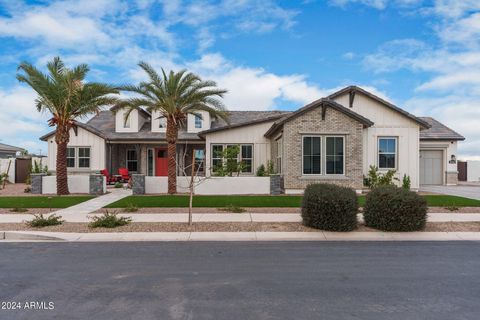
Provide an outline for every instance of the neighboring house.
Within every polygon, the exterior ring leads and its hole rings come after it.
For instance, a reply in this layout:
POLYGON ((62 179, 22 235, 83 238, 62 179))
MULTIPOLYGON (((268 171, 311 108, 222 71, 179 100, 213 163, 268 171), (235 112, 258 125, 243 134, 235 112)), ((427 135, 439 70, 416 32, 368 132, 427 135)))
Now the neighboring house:
MULTIPOLYGON (((180 130, 177 150, 178 174, 183 175, 182 168, 189 167, 194 149, 198 164, 205 158, 201 173, 208 176, 214 174, 213 169, 223 161, 218 155, 220 151, 230 145, 241 145, 239 159, 246 163, 242 175, 255 175, 256 168, 270 160, 274 163, 275 171, 283 177, 283 186, 286 193, 300 193, 309 184, 315 182, 333 183, 361 189, 370 165, 378 166, 381 171, 395 169, 400 180, 405 174, 411 177, 412 188, 418 188, 420 184, 457 184, 456 154, 457 141, 464 140, 462 136, 432 118, 417 117, 359 87, 349 86, 331 95, 313 102, 294 112, 276 111, 229 111, 230 125, 218 119, 212 119, 204 112, 201 117, 189 115, 186 126, 180 130)), ((115 174, 119 167, 126 167, 132 172, 141 173, 151 176, 167 176, 167 147, 165 139, 166 123, 157 113, 151 114, 145 111, 133 111, 125 122, 124 110, 115 107, 108 111, 103 111, 85 124, 79 123, 77 130, 72 129, 68 152, 69 171, 73 173, 88 173, 106 168, 115 174)), ((54 140, 54 131, 40 138, 48 143, 49 168, 55 168, 56 146, 54 140)))
POLYGON ((0 158, 4 158, 15 157, 18 152, 20 152, 24 151, 24 149, 17 147, 1 143, 0 144, 0 158))

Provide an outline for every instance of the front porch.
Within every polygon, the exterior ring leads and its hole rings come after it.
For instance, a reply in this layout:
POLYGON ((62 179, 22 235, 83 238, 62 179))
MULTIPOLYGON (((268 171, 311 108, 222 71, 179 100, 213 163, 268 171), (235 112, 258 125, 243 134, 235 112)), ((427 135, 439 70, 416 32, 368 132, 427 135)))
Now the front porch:
MULTIPOLYGON (((117 174, 119 168, 127 168, 131 174, 143 174, 147 176, 167 176, 168 172, 167 143, 150 144, 138 143, 107 143, 106 148, 106 167, 111 174, 117 174)), ((195 153, 195 171, 199 170, 197 176, 205 176, 205 144, 191 144, 179 143, 177 146, 176 158, 177 164, 177 176, 190 176, 192 167, 192 157, 194 151, 195 153)))

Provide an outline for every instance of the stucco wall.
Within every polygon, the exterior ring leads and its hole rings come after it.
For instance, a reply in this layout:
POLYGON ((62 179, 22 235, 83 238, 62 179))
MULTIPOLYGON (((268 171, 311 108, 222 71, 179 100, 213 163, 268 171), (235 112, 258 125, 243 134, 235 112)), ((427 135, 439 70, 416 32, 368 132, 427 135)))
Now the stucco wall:
POLYGON ((479 182, 480 180, 480 161, 467 161, 467 181, 474 182, 479 182))
MULTIPOLYGON (((411 187, 415 189, 419 187, 419 144, 420 126, 414 121, 387 107, 379 102, 360 93, 356 93, 353 105, 352 110, 374 122, 374 125, 364 131, 363 144, 363 174, 367 175, 370 165, 378 166, 378 138, 383 136, 386 137, 397 137, 398 141, 397 170, 397 176, 400 180, 405 174, 411 177, 411 187)), ((346 107, 349 107, 349 94, 344 94, 334 100, 346 107)))
POLYGON ((271 152, 270 147, 270 140, 263 136, 272 125, 274 121, 268 122, 237 128, 210 133, 206 135, 206 161, 207 169, 206 171, 207 175, 211 175, 211 144, 253 144, 253 171, 252 175, 254 175, 257 168, 262 164, 266 165, 267 161, 270 160, 270 156, 271 152))
MULTIPOLYGON (((77 136, 72 128, 70 131, 70 141, 68 144, 69 147, 90 147, 90 168, 68 168, 68 171, 73 174, 78 173, 89 173, 93 171, 98 171, 106 168, 105 157, 105 140, 102 138, 82 128, 78 127, 78 134, 77 136)), ((48 165, 49 171, 56 171, 56 153, 57 147, 54 136, 52 136, 47 140, 48 146, 48 165)))
POLYGON ((363 184, 363 177, 362 170, 363 164, 362 151, 363 125, 345 114, 336 110, 331 108, 327 108, 325 116, 325 120, 322 120, 322 112, 321 108, 316 108, 291 120, 284 124, 283 133, 283 166, 284 185, 286 193, 294 193, 299 192, 305 188, 308 184, 315 183, 333 183, 357 189, 361 189, 363 184), (322 175, 303 175, 302 168, 302 137, 305 135, 333 135, 344 136, 345 154, 344 152, 345 164, 344 175, 325 175, 325 146, 322 142, 322 175))

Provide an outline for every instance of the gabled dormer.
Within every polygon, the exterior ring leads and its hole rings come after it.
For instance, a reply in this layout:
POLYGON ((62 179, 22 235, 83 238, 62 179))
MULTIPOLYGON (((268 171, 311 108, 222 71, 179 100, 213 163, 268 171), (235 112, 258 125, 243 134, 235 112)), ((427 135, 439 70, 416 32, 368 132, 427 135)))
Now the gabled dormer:
POLYGON ((167 122, 165 117, 163 117, 161 113, 157 111, 152 111, 151 118, 151 131, 154 132, 166 132, 167 122))
POLYGON ((148 115, 145 111, 133 110, 129 113, 127 117, 126 116, 128 112, 128 108, 119 108, 113 107, 115 108, 110 109, 115 112, 115 132, 139 132, 143 125, 147 119, 148 115))
POLYGON ((211 123, 211 118, 209 113, 205 111, 199 111, 194 114, 188 114, 187 121, 187 131, 193 133, 195 133, 210 129, 211 123))

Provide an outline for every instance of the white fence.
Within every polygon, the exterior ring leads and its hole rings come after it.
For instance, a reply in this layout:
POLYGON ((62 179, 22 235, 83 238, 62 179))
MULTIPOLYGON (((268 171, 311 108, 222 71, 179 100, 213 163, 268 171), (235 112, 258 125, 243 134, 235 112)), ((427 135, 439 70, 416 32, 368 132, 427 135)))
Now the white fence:
MULTIPOLYGON (((270 194, 270 177, 213 177, 205 178, 196 177, 197 184, 195 187, 195 194, 202 195, 235 195, 258 194, 270 194)), ((168 189, 168 177, 155 177, 147 176, 145 179, 145 194, 158 194, 167 193, 168 189)), ((187 176, 177 176, 177 192, 182 193, 188 193, 189 191, 188 187, 191 177, 187 176)))
POLYGON ((16 182, 15 181, 15 160, 14 158, 11 158, 7 159, 0 159, 0 174, 3 174, 8 172, 8 178, 7 180, 12 183, 16 182), (10 168, 8 168, 9 166, 9 162, 10 164, 10 168))
POLYGON ((478 182, 480 181, 480 161, 467 161, 467 181, 478 182))
MULTIPOLYGON (((90 190, 90 179, 89 175, 68 175, 68 185, 70 193, 81 194, 89 194, 90 190)), ((42 194, 56 194, 57 190, 56 189, 56 176, 44 176, 42 179, 42 194)), ((104 178, 104 194, 106 191, 106 182, 104 178)))

